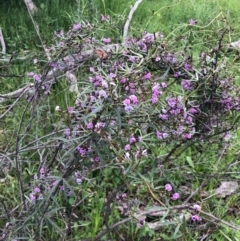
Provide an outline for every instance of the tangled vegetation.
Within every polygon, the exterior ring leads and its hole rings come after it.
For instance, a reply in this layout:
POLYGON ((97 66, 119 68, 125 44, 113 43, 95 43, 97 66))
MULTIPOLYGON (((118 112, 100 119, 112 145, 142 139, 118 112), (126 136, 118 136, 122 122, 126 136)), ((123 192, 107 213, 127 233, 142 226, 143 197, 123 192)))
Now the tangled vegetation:
MULTIPOLYGON (((6 118, 13 113, 16 104, 22 105, 16 132, 6 135, 10 142, 1 153, 1 196, 2 214, 0 224, 2 240, 195 240, 211 240, 219 226, 223 227, 222 235, 233 240, 239 237, 239 223, 224 219, 227 215, 219 208, 227 203, 229 211, 236 212, 239 195, 233 195, 237 188, 237 176, 238 154, 237 145, 232 144, 239 134, 237 128, 240 107, 239 88, 234 72, 237 53, 229 50, 229 37, 232 33, 232 28, 221 14, 206 26, 200 26, 193 18, 183 24, 166 37, 161 33, 144 33, 124 38, 119 42, 114 41, 122 34, 121 29, 113 28, 119 24, 113 17, 102 14, 100 19, 90 22, 82 20, 74 24, 67 32, 62 30, 55 32, 52 46, 47 46, 44 53, 51 59, 43 62, 44 56, 35 59, 32 69, 27 74, 29 83, 18 92, 10 95, 1 95, 0 100, 5 107, 1 117, 6 118), (5 99, 18 98, 15 102, 5 99), (234 190, 226 193, 226 189, 234 190), (108 36, 104 35, 107 28, 108 36), (60 99, 66 100, 58 103, 60 99)), ((1 65, 4 72, 12 64, 1 65)))

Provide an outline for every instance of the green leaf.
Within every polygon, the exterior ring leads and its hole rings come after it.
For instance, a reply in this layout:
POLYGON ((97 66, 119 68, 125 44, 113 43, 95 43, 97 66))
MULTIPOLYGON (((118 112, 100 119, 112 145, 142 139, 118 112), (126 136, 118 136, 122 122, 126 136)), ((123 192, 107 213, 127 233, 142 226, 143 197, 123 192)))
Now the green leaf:
POLYGON ((187 156, 186 159, 189 165, 193 168, 195 167, 191 157, 189 156, 187 156))

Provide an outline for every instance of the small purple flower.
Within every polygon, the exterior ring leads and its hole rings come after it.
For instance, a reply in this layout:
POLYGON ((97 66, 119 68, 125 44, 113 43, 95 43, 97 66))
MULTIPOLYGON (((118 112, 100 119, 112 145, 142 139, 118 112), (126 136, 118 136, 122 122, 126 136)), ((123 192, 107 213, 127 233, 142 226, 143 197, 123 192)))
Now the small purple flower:
POLYGON ((175 72, 173 76, 175 77, 173 78, 178 78, 181 74, 181 72, 175 72))
POLYGON ((92 129, 93 127, 93 123, 91 122, 90 121, 87 125, 87 129, 92 129))
POLYGON ((39 193, 40 192, 40 188, 36 187, 35 186, 34 191, 35 193, 39 193))
POLYGON ((159 118, 163 120, 168 120, 169 116, 166 114, 161 114, 160 113, 159 118))
POLYGON ((126 83, 126 78, 122 78, 120 81, 121 85, 122 84, 126 83))
POLYGON ((129 61, 133 62, 137 61, 136 60, 134 56, 130 56, 129 59, 129 61))
POLYGON ((135 88, 135 84, 131 82, 129 83, 129 87, 134 89, 135 88))
POLYGON ((41 77, 43 76, 36 74, 33 75, 34 80, 39 81, 37 82, 41 81, 41 77))
POLYGON ((182 80, 181 83, 182 88, 190 91, 193 90, 193 87, 190 80, 182 80))
POLYGON ((73 25, 73 30, 77 30, 81 28, 82 27, 80 23, 76 24, 73 25))
POLYGON ((152 77, 151 73, 148 73, 144 75, 143 78, 144 79, 150 79, 152 77))
POLYGON ((129 98, 132 102, 134 105, 138 104, 138 98, 134 95, 130 95, 129 98))
POLYGON ((35 195, 32 193, 30 193, 30 199, 31 201, 35 201, 36 199, 35 195))
POLYGON ((187 71, 189 71, 191 66, 190 64, 186 63, 184 65, 184 69, 187 71))
POLYGON ((190 19, 189 22, 190 25, 195 25, 196 21, 195 21, 192 19, 190 19))
POLYGON ((173 108, 176 106, 177 102, 175 98, 168 97, 167 100, 168 105, 173 108))
POLYGON ((132 102, 128 99, 125 99, 123 102, 123 103, 125 106, 129 106, 131 103, 132 102))
POLYGON ((85 156, 87 151, 83 148, 79 147, 77 147, 78 152, 79 152, 82 157, 85 156))
POLYGON ((158 139, 162 140, 163 139, 167 138, 168 136, 168 134, 166 133, 157 131, 156 134, 158 139))
POLYGON ((128 145, 125 145, 124 150, 127 151, 131 149, 130 144, 126 144, 128 145))
POLYGON ((199 216, 197 215, 192 215, 191 218, 192 221, 195 222, 199 222, 203 219, 199 216))
POLYGON ((71 133, 70 128, 66 128, 64 132, 67 137, 69 137, 71 133))
POLYGON ((81 185, 80 184, 82 183, 82 179, 78 178, 76 180, 77 184, 81 185))
POLYGON ((134 137, 130 137, 130 141, 129 139, 130 144, 135 143, 136 142, 136 138, 134 137))
POLYGON ((192 134, 190 133, 186 133, 184 136, 184 138, 188 140, 191 139, 192 139, 192 134))
POLYGON ((101 21, 105 21, 111 18, 110 17, 109 15, 107 16, 103 16, 105 15, 101 14, 101 21))
POLYGON ((140 219, 139 217, 139 223, 138 221, 137 227, 140 228, 144 226, 145 222, 145 218, 141 217, 140 219))
POLYGON ((178 200, 180 198, 180 194, 178 193, 174 193, 171 198, 173 200, 178 200))
POLYGON ((172 190, 172 188, 171 184, 166 184, 165 186, 165 190, 169 192, 173 191, 172 190))
POLYGON ((153 105, 154 104, 158 102, 158 98, 157 95, 153 94, 151 100, 153 105))
POLYGON ((124 192, 121 196, 122 198, 126 198, 127 196, 126 192, 125 194, 124 192))
POLYGON ((116 74, 112 73, 109 74, 110 79, 112 79, 116 77, 116 74))
POLYGON ((68 107, 68 112, 69 114, 73 113, 73 107, 68 107))
POLYGON ((157 94, 157 92, 158 94, 160 90, 160 86, 159 83, 154 83, 153 87, 152 88, 152 92, 157 94))
POLYGON ((189 113, 194 114, 198 112, 195 108, 191 107, 189 110, 189 113))
POLYGON ((126 112, 130 112, 133 111, 133 107, 130 105, 126 106, 124 107, 126 108, 124 108, 126 112))
POLYGON ((107 91, 101 90, 99 92, 99 97, 104 97, 102 98, 107 99, 108 96, 106 92, 107 91))
POLYGON ((109 38, 103 38, 102 42, 103 41, 105 43, 110 43, 111 41, 111 39, 109 38))

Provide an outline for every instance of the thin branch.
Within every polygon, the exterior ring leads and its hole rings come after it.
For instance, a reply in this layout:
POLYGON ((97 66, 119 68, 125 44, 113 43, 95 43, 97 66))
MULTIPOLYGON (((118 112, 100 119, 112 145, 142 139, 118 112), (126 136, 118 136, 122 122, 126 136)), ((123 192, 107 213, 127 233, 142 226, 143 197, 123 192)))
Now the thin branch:
POLYGON ((27 2, 26 0, 24 1, 27 7, 28 11, 29 14, 34 26, 36 32, 41 42, 41 44, 48 60, 51 61, 51 56, 50 58, 49 52, 46 47, 46 46, 43 41, 40 35, 39 28, 39 27, 35 20, 34 20, 32 15, 33 11, 30 9, 29 2, 27 2))
POLYGON ((0 27, 0 40, 2 47, 2 54, 6 54, 6 47, 3 35, 2 30, 0 27))
POLYGON ((123 44, 124 42, 125 44, 128 33, 129 26, 132 19, 134 13, 138 7, 139 5, 143 0, 138 0, 131 9, 126 22, 124 26, 123 37, 123 44))

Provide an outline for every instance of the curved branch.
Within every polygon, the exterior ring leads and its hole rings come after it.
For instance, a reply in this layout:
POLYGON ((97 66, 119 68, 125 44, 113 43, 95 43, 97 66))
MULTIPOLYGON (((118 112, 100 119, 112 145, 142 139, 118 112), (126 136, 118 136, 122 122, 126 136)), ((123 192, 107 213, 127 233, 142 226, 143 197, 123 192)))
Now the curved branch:
POLYGON ((128 18, 124 26, 123 37, 124 44, 126 41, 126 40, 128 33, 129 26, 132 19, 134 13, 138 7, 139 5, 143 0, 138 0, 131 9, 129 14, 128 17, 128 18))
POLYGON ((2 30, 0 27, 0 40, 2 47, 2 54, 6 54, 6 47, 3 35, 2 30))

